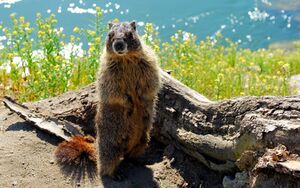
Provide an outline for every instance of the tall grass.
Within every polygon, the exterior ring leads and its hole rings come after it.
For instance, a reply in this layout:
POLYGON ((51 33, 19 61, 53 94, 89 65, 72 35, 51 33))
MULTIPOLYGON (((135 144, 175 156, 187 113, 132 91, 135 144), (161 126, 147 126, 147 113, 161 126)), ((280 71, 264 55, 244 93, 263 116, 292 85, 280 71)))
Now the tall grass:
MULTIPOLYGON (((83 29, 74 26, 73 34, 67 36, 63 30, 58 28, 55 15, 43 18, 41 14, 37 14, 35 24, 28 23, 24 17, 18 17, 14 14, 11 15, 11 26, 0 26, 6 38, 3 48, 0 52, 0 96, 7 95, 13 95, 21 101, 29 101, 41 99, 60 94, 69 90, 73 90, 95 81, 95 77, 99 62, 100 54, 104 45, 104 37, 106 33, 106 23, 102 23, 102 10, 98 7, 96 11, 93 29, 83 29), (86 48, 82 49, 83 43, 88 44, 86 48)), ((146 24, 144 28, 144 39, 156 51, 160 58, 162 68, 173 70, 172 75, 190 87, 212 99, 222 99, 247 95, 289 95, 294 93, 289 86, 290 75, 300 73, 300 43, 295 43, 292 51, 262 49, 255 51, 238 48, 237 44, 218 35, 213 40, 209 38, 199 43, 195 35, 180 30, 172 36, 170 42, 161 42, 158 32, 154 29, 152 24, 146 24)))

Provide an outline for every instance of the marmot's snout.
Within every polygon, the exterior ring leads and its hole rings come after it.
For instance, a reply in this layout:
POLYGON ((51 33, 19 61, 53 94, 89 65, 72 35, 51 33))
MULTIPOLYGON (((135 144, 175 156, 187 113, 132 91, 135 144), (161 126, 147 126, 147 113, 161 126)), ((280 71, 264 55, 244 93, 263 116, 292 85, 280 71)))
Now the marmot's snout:
POLYGON ((127 51, 127 45, 123 39, 119 39, 114 41, 112 47, 113 45, 113 50, 116 54, 121 55, 125 54, 127 51))

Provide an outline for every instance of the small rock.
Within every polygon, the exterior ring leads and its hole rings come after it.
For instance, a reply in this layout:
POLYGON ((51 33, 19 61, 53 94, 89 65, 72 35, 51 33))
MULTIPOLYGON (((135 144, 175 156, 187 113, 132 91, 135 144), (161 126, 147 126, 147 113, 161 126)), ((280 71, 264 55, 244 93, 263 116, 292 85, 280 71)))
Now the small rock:
POLYGON ((55 162, 53 159, 49 161, 50 164, 54 164, 55 162))
POLYGON ((77 182, 76 185, 78 187, 82 186, 81 185, 80 182, 77 182))

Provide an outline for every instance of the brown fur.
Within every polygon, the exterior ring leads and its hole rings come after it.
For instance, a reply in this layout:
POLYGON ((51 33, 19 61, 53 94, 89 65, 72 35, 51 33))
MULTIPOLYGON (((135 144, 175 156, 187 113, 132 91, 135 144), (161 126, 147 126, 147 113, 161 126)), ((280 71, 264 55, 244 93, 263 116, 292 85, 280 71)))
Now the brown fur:
POLYGON ((78 165, 84 161, 97 165, 96 164, 97 159, 96 155, 96 151, 93 144, 95 140, 91 137, 73 136, 70 141, 65 141, 59 144, 55 152, 56 159, 59 164, 63 164, 78 165))
POLYGON ((96 117, 96 121, 100 174, 105 175, 114 176, 117 167, 124 157, 137 157, 144 153, 150 139, 150 132, 155 112, 155 104, 156 98, 160 85, 160 78, 157 58, 153 51, 146 45, 142 41, 134 30, 133 29, 125 32, 132 32, 134 39, 138 41, 133 44, 139 46, 129 50, 124 56, 116 55, 112 50, 110 46, 110 39, 108 35, 107 42, 101 58, 101 64, 99 69, 97 82, 99 101, 96 117))

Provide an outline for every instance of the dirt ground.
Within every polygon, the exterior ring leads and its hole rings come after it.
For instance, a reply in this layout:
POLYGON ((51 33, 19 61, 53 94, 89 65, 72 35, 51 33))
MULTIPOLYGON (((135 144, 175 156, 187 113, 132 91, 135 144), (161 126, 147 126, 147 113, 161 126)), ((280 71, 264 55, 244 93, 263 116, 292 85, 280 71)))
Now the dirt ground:
POLYGON ((11 112, 3 106, 0 105, 0 188, 11 187, 69 187, 164 187, 195 187, 199 188, 208 187, 222 187, 222 175, 209 171, 203 166, 171 145, 166 146, 153 140, 145 155, 137 161, 125 161, 120 165, 120 170, 125 177, 122 181, 114 181, 109 178, 94 178, 91 182, 88 177, 83 177, 80 182, 75 179, 77 172, 71 172, 67 173, 57 165, 54 156, 54 152, 60 140, 55 137, 37 129, 30 124, 25 122, 17 115, 11 112))

